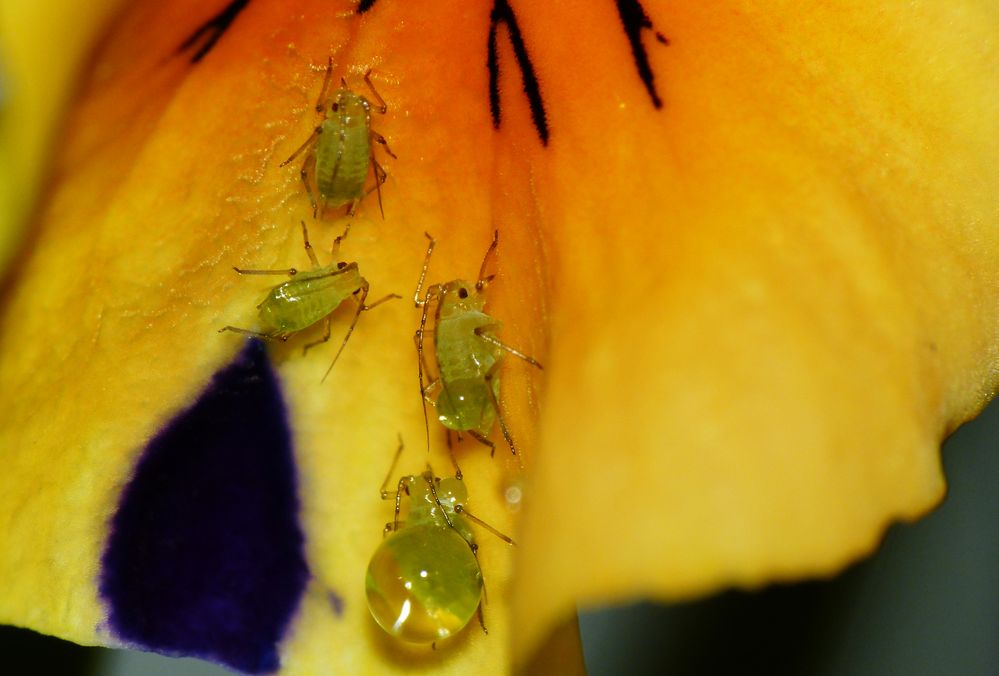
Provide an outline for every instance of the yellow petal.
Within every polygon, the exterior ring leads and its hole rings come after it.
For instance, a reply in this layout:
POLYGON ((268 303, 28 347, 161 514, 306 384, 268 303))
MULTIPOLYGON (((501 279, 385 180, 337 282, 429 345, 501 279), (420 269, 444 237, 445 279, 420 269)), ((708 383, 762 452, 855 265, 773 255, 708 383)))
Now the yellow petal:
MULTIPOLYGON (((515 606, 518 660, 524 660, 575 602, 591 605, 637 598, 678 599, 729 586, 833 573, 873 548, 890 521, 917 518, 941 498, 944 488, 937 451, 942 437, 978 411, 995 388, 997 228, 999 84, 993 8, 981 2, 943 8, 924 2, 871 7, 847 2, 828 8, 646 4, 651 20, 671 41, 665 50, 643 32, 665 109, 653 109, 637 77, 624 77, 631 55, 617 36, 616 53, 574 51, 569 42, 537 39, 536 56, 550 68, 570 62, 583 77, 551 79, 544 90, 553 110, 563 111, 561 133, 553 132, 548 164, 532 178, 536 195, 568 195, 558 209, 542 207, 551 281, 551 343, 533 497, 523 520, 515 606)), ((610 45, 616 30, 612 9, 597 5, 574 12, 573 35, 584 44, 610 45)), ((561 17, 538 9, 536 35, 555 33, 561 17)))
POLYGON ((39 184, 51 154, 57 151, 60 121, 67 109, 75 105, 70 96, 75 88, 74 80, 80 73, 85 57, 120 2, 116 0, 102 0, 83 4, 45 1, 27 3, 11 2, 0 5, 0 265, 5 265, 18 244, 36 197, 39 184))

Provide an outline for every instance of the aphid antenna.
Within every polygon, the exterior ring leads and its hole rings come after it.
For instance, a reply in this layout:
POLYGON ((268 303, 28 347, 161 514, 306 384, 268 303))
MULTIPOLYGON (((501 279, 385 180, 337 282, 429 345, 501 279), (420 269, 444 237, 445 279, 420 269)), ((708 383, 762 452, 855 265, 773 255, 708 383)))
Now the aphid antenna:
POLYGON ((416 289, 414 293, 414 306, 419 307, 424 306, 430 299, 429 289, 425 299, 421 297, 423 286, 429 267, 431 256, 437 241, 426 231, 424 234, 429 241, 427 249, 416 289))
POLYGON ((388 498, 387 486, 396 467, 404 448, 404 443, 400 432, 398 435, 398 445, 388 471, 381 485, 380 490, 381 497, 383 500, 388 498))
POLYGON ((486 522, 468 511, 462 504, 455 505, 455 512, 461 514, 490 532, 503 541, 511 545, 516 545, 514 540, 486 522))

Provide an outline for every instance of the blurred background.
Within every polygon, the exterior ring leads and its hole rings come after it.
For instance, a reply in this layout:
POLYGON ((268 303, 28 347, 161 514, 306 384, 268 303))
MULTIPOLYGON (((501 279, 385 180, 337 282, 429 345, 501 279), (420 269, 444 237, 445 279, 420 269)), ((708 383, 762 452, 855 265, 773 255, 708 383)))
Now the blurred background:
MULTIPOLYGON (((847 675, 999 675, 999 415, 999 405, 994 403, 978 418, 958 430, 944 445, 943 457, 950 494, 939 509, 917 524, 893 526, 876 555, 830 580, 772 587, 756 593, 729 592, 698 602, 664 606, 646 603, 581 613, 580 622, 587 666, 591 676, 617 675, 741 673, 847 675)), ((214 676, 232 672, 197 660, 168 658, 139 652, 83 647, 17 628, 0 627, 0 652, 7 666, 3 673, 116 676, 214 676)))

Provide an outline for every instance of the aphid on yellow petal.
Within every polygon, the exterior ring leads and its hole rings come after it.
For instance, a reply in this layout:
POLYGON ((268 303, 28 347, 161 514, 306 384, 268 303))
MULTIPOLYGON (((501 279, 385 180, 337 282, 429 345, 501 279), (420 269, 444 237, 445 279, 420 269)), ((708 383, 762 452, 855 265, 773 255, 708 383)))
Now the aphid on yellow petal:
MULTIPOLYGON (((502 324, 485 313, 485 288, 494 276, 486 276, 486 267, 498 244, 498 230, 483 259, 477 281, 456 280, 430 286, 423 294, 423 286, 436 242, 428 233, 429 244, 414 298, 415 306, 423 308, 420 325, 415 336, 418 354, 420 386, 426 420, 428 402, 436 408, 438 420, 448 429, 448 446, 451 450, 450 431, 465 432, 495 452, 495 446, 488 436, 497 420, 512 452, 516 455, 516 447, 504 420, 499 402, 500 381, 498 372, 504 353, 509 353, 540 369, 542 365, 533 358, 499 340, 494 333, 502 324), (425 350, 425 337, 428 332, 432 334, 437 377, 425 384, 425 372, 429 371, 425 350), (430 303, 437 302, 433 330, 426 330, 430 303), (435 400, 430 394, 438 387, 440 391, 435 400)), ((452 452, 458 479, 462 475, 452 452)))
MULTIPOLYGON (((365 584, 369 609, 376 622, 389 634, 407 642, 430 643, 450 637, 462 630, 478 609, 481 626, 486 631, 480 604, 484 595, 483 579, 476 554, 477 546, 468 521, 472 521, 486 528, 509 544, 514 544, 512 540, 465 510, 467 493, 464 483, 456 477, 437 479, 429 468, 421 475, 400 477, 395 495, 395 514, 393 522, 386 525, 385 531, 388 535, 377 548, 369 563, 365 584), (403 492, 409 497, 409 509, 404 521, 399 520, 403 492)), ((390 497, 385 488, 392 474, 391 468, 382 487, 382 500, 390 497)), ((401 440, 395 459, 402 453, 401 440)))
MULTIPOLYGON (((315 109, 325 117, 311 135, 281 166, 287 165, 304 152, 306 156, 300 171, 315 217, 319 217, 326 209, 349 205, 349 214, 353 215, 359 203, 370 191, 365 186, 370 167, 373 172, 380 211, 382 207, 380 187, 388 175, 374 157, 372 141, 379 142, 390 156, 395 157, 383 136, 371 128, 372 105, 367 98, 352 91, 341 78, 341 86, 327 97, 333 66, 330 58, 321 91, 315 109)), ((373 109, 380 114, 387 113, 387 105, 371 83, 369 68, 363 79, 379 104, 373 109)), ((351 227, 348 223, 344 238, 351 227)))
MULTIPOLYGON (((296 268, 269 270, 233 268, 241 275, 288 275, 291 279, 272 288, 262 302, 257 306, 261 331, 256 331, 230 326, 223 327, 219 332, 230 331, 270 340, 283 340, 325 319, 324 337, 304 346, 304 351, 329 340, 331 334, 332 314, 347 298, 355 297, 357 308, 346 334, 323 379, 329 374, 347 343, 356 325, 361 312, 369 310, 392 298, 402 298, 396 294, 389 294, 369 305, 365 304, 370 284, 359 273, 357 263, 336 262, 322 267, 309 241, 307 228, 303 220, 301 224, 305 248, 314 269, 300 273, 296 268)), ((338 236, 334 242, 332 253, 335 259, 342 238, 338 236)))

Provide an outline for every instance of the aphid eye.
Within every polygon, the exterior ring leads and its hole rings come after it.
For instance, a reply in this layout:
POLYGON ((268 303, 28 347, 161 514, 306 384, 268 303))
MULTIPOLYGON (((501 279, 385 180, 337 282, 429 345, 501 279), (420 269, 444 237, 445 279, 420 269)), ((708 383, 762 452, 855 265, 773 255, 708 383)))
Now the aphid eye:
POLYGON ((346 263, 341 261, 337 263, 337 269, 341 270, 345 268, 347 265, 346 263))
POLYGON ((463 288, 460 288, 458 292, 459 298, 464 299, 468 298, 468 293, 467 289, 463 288))
POLYGON ((333 102, 331 106, 331 110, 335 112, 336 111, 338 111, 339 105, 337 102, 333 102))

